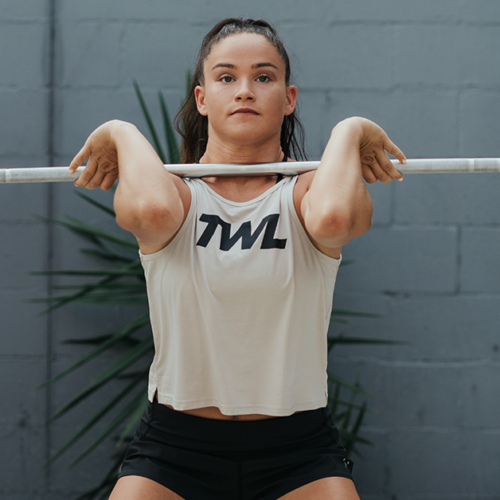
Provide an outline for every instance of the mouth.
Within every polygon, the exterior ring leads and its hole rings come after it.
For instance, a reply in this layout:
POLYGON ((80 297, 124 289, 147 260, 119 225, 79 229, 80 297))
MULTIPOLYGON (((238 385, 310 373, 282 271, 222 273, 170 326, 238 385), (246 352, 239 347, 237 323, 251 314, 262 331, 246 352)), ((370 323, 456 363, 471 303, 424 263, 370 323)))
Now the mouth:
POLYGON ((235 115, 237 114, 250 115, 256 115, 260 114, 258 113, 254 110, 250 108, 240 108, 231 114, 235 115))

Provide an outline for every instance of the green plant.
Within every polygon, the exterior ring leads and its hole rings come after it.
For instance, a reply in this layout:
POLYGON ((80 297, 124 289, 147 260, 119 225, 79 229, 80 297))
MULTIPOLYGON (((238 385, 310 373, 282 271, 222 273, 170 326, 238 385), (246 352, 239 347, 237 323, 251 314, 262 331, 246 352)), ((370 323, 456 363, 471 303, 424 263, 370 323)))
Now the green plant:
MULTIPOLYGON (((138 362, 151 355, 154 348, 152 337, 148 328, 150 316, 146 313, 140 315, 119 331, 98 337, 66 340, 65 343, 90 345, 94 347, 74 364, 40 386, 39 390, 69 375, 107 351, 118 346, 125 346, 125 353, 78 394, 57 411, 50 419, 49 424, 62 416, 110 382, 117 380, 123 380, 123 388, 110 400, 105 401, 90 419, 44 466, 48 466, 60 457, 101 421, 106 421, 104 429, 94 440, 68 467, 73 467, 86 457, 108 438, 116 439, 117 451, 112 457, 110 468, 96 487, 79 496, 77 500, 94 500, 107 498, 115 483, 118 469, 137 425, 148 403, 146 388, 148 369, 137 368, 138 362)), ((96 257, 106 264, 104 268, 81 271, 68 270, 33 273, 40 275, 78 276, 97 279, 93 282, 75 285, 61 285, 53 288, 64 293, 37 300, 49 302, 49 307, 43 312, 49 312, 70 303, 111 306, 147 305, 145 280, 138 254, 138 246, 135 239, 118 235, 67 215, 63 221, 38 217, 46 222, 59 225, 82 237, 91 247, 80 251, 96 257)), ((329 405, 348 452, 358 453, 358 445, 372 443, 359 434, 365 415, 369 410, 365 401, 358 405, 357 398, 368 395, 357 379, 353 384, 330 372, 329 376, 330 398, 329 405), (349 396, 343 400, 341 395, 346 392, 349 396)), ((134 80, 134 87, 155 148, 163 162, 175 163, 179 161, 179 151, 163 94, 158 94, 167 154, 165 154, 156 129, 138 84, 134 80)), ((347 337, 340 335, 329 339, 329 351, 337 344, 386 344, 395 342, 381 340, 347 337)), ((334 309, 331 321, 345 323, 350 316, 379 317, 372 314, 334 309)), ((114 210, 81 193, 75 193, 84 200, 111 217, 115 217, 114 210)))

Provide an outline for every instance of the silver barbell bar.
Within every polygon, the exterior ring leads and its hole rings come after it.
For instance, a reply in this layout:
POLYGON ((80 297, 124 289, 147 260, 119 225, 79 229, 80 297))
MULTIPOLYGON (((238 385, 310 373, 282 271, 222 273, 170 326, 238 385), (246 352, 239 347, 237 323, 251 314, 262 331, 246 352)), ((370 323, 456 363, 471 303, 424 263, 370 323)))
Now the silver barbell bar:
MULTIPOLYGON (((233 164, 175 164, 165 165, 166 169, 172 173, 184 177, 198 177, 214 175, 236 175, 278 173, 285 175, 295 175, 316 169, 320 166, 320 161, 309 161, 305 162, 285 162, 249 165, 233 164)), ((500 158, 457 158, 453 159, 409 159, 406 164, 402 164, 397 160, 391 160, 394 165, 404 174, 451 173, 477 173, 500 172, 500 158)), ((68 167, 40 167, 36 168, 26 168, 0 169, 0 183, 29 183, 52 182, 64 182, 75 181, 83 171, 85 167, 79 167, 72 175, 68 171, 68 167)))

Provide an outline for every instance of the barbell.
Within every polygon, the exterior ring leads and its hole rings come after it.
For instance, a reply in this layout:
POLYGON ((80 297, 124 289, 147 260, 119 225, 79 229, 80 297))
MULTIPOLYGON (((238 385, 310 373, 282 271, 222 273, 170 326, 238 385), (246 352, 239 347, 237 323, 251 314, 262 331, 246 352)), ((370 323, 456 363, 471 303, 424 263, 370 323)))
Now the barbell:
MULTIPOLYGON (((320 165, 320 161, 303 161, 299 162, 286 162, 246 165, 236 164, 165 164, 166 169, 172 173, 184 177, 198 177, 220 175, 266 174, 273 173, 291 176, 317 169, 320 165)), ((451 173, 483 173, 500 172, 500 158, 456 158, 452 159, 408 159, 405 165, 396 160, 391 160, 394 165, 404 174, 451 173)), ((0 169, 0 183, 29 183, 52 182, 64 182, 75 181, 86 167, 79 167, 72 175, 68 171, 68 167, 38 167, 36 168, 24 168, 0 169)))

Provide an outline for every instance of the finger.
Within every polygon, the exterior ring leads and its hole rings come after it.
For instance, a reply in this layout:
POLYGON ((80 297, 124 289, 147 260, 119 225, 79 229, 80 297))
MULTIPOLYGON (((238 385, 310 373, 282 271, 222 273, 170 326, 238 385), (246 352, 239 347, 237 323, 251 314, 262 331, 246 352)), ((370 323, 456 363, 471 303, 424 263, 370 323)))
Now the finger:
POLYGON ((100 186, 102 190, 106 191, 110 189, 114 184, 118 176, 116 172, 108 172, 104 177, 104 178, 100 186))
POLYGON ((402 151, 391 141, 389 137, 387 137, 384 146, 386 150, 402 163, 405 164, 406 162, 406 157, 402 151))
POLYGON ((372 184, 376 182, 377 182, 377 178, 370 167, 367 165, 362 164, 362 174, 364 179, 368 184, 372 184))
POLYGON ((90 154, 91 154, 90 147, 87 142, 85 144, 73 159, 70 164, 69 167, 69 172, 72 173, 88 158, 89 158, 90 154))
POLYGON ((101 185, 106 174, 106 173, 101 170, 98 166, 94 174, 87 184, 86 184, 85 188, 91 190, 96 188, 100 186, 101 185))
POLYGON ((389 184, 393 179, 387 172, 386 170, 382 168, 378 162, 379 161, 375 161, 370 167, 372 170, 377 179, 381 182, 385 184, 389 184))
POLYGON ((97 161, 91 155, 89 160, 83 171, 80 175, 76 181, 75 179, 74 185, 78 187, 86 187, 91 180, 94 176, 97 170, 97 161))
POLYGON ((377 154, 376 159, 377 157, 377 162, 382 169, 393 179, 401 181, 403 180, 403 176, 400 171, 396 168, 390 160, 385 152, 383 153, 377 154))

